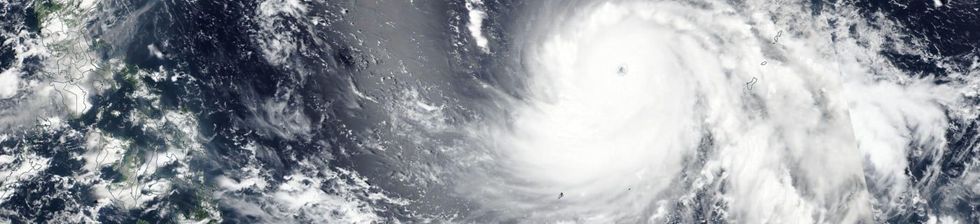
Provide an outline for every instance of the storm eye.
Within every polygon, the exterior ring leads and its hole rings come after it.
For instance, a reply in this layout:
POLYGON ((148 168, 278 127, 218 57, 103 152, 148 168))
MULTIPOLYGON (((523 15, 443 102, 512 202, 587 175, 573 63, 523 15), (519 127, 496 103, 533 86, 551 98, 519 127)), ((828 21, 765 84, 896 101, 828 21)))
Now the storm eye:
POLYGON ((617 74, 621 76, 626 75, 628 72, 628 66, 625 64, 620 64, 617 68, 617 74))

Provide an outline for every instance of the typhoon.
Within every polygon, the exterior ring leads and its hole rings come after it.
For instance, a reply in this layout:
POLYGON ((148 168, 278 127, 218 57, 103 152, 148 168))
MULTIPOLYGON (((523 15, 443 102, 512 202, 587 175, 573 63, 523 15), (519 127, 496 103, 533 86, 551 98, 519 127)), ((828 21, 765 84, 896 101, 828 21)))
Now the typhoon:
POLYGON ((391 1, 369 0, 0 0, 0 223, 976 223, 980 222, 980 22, 980 3, 968 1, 678 0, 520 0, 391 1))

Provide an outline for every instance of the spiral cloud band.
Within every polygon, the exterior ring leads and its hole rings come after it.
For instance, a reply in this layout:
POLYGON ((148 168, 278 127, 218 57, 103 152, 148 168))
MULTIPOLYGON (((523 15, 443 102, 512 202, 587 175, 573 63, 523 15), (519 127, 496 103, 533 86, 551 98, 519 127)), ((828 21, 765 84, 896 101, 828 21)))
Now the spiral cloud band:
MULTIPOLYGON (((567 11, 552 12, 547 17, 568 19, 541 23, 541 34, 532 37, 523 61, 528 67, 528 97, 513 104, 514 116, 487 140, 499 142, 500 158, 494 159, 510 168, 505 178, 515 178, 520 185, 501 185, 507 192, 482 199, 501 207, 544 212, 532 218, 573 217, 590 222, 638 219, 644 212, 676 210, 675 205, 663 203, 692 195, 667 188, 693 180, 692 187, 725 187, 727 192, 715 196, 729 203, 729 216, 748 222, 852 222, 872 219, 862 172, 861 156, 854 138, 845 100, 841 95, 841 73, 835 63, 814 50, 780 47, 803 44, 788 38, 775 45, 757 35, 748 21, 724 3, 708 2, 703 5, 672 2, 588 2, 567 11), (554 199, 558 192, 564 195, 557 204, 554 199)), ((652 216, 650 221, 667 218, 661 214, 652 216)))
POLYGON ((430 1, 233 0, 226 1, 6 0, 0 6, 0 130, 0 223, 875 223, 980 223, 980 80, 980 3, 967 1, 761 0, 486 0, 430 1))

